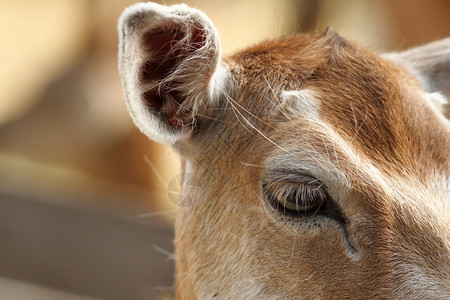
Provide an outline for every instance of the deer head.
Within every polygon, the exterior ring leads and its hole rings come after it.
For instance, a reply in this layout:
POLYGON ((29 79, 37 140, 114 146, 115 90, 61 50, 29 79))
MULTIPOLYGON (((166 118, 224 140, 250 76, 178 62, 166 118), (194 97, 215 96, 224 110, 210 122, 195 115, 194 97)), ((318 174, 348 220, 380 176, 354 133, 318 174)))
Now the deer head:
POLYGON ((449 94, 450 58, 450 39, 445 40, 404 52, 378 56, 341 37, 330 29, 321 34, 311 33, 265 42, 225 58, 221 57, 219 36, 212 22, 201 12, 183 5, 165 6, 146 2, 126 8, 119 22, 119 68, 128 109, 135 123, 150 139, 171 145, 184 159, 183 195, 176 224, 176 299, 449 299, 450 293, 449 123, 435 107, 449 94))

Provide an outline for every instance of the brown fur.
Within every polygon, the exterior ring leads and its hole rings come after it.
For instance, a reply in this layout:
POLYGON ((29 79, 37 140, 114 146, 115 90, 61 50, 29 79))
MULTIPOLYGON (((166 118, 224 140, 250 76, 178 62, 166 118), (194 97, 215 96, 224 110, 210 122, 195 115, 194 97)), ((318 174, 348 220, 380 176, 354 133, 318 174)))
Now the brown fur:
POLYGON ((193 130, 176 141, 173 147, 185 158, 185 180, 184 193, 176 225, 176 299, 444 299, 450 295, 450 220, 448 183, 449 173, 449 124, 424 98, 424 91, 416 79, 408 70, 350 42, 328 29, 324 34, 303 34, 263 43, 223 59, 229 73, 227 84, 216 100, 198 107, 193 130), (337 220, 320 217, 293 219, 271 208, 262 194, 261 182, 278 169, 288 174, 307 172, 324 184, 342 218, 337 220), (316 117, 287 109, 279 94, 284 90, 311 91, 319 106, 316 117))
MULTIPOLYGON (((263 273, 268 285, 265 291, 268 295, 287 295, 291 299, 298 298, 353 299, 390 298, 398 292, 399 269, 400 259, 414 264, 418 263, 442 281, 441 289, 449 283, 448 269, 439 274, 439 266, 450 266, 448 211, 428 212, 426 206, 410 210, 390 200, 393 195, 385 195, 370 178, 365 178, 355 170, 352 162, 341 159, 338 166, 348 173, 353 184, 351 197, 344 201, 357 202, 347 214, 350 221, 348 230, 362 257, 356 262, 344 257, 339 229, 320 227, 320 232, 310 232, 300 226, 301 233, 296 245, 299 249, 290 257, 296 233, 270 219, 263 226, 260 221, 268 218, 261 207, 258 182, 253 182, 252 178, 262 178, 263 168, 243 167, 241 161, 259 166, 276 147, 240 123, 230 110, 225 116, 212 116, 224 120, 221 124, 199 123, 199 134, 192 137, 193 148, 182 152, 195 153, 190 159, 200 167, 195 176, 204 182, 196 182, 202 194, 195 207, 182 208, 177 225, 177 275, 185 280, 179 280, 177 288, 184 294, 196 295, 198 291, 192 285, 206 277, 220 276, 217 282, 226 283, 230 272, 223 263, 243 265, 250 263, 256 277, 263 273), (231 262, 220 257, 239 252, 242 239, 249 239, 254 245, 246 247, 256 253, 245 253, 231 262), (436 223, 434 230, 429 227, 434 218, 431 213, 444 213, 443 223, 436 223), (293 285, 298 280, 308 283, 293 285), (228 189, 234 190, 235 194, 226 193, 228 189), (190 232, 196 238, 187 238, 190 232), (210 242, 212 236, 218 243, 210 242)), ((348 42, 335 44, 335 39, 320 35, 301 35, 260 45, 233 56, 227 60, 240 88, 232 98, 258 118, 244 114, 273 141, 282 146, 286 143, 296 144, 296 138, 308 124, 285 122, 272 119, 274 107, 263 103, 268 84, 260 74, 270 74, 270 83, 273 90, 312 88, 320 92, 321 104, 320 113, 360 155, 372 161, 389 180, 396 181, 395 176, 401 176, 415 185, 420 184, 425 189, 435 174, 426 175, 431 170, 440 174, 448 174, 448 127, 430 117, 435 113, 413 94, 419 91, 417 84, 409 75, 372 54, 348 42), (289 141, 285 141, 288 132, 296 132, 289 141), (413 91, 405 91, 406 84, 413 91)), ((404 196, 408 201, 432 200, 425 194, 414 199, 404 196)), ((325 152, 323 141, 316 140, 319 150, 325 152)), ((328 151, 333 151, 333 145, 328 145, 328 151)), ((218 291, 230 287, 218 286, 218 291)), ((398 299, 406 296, 399 292, 398 299)))

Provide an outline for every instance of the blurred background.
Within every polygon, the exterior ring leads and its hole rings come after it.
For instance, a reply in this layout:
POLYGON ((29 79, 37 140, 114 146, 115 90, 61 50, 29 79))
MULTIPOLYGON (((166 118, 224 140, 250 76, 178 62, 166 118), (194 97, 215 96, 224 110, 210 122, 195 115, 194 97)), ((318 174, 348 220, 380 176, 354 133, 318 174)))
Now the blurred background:
MULTIPOLYGON (((172 226, 176 211, 176 187, 170 187, 179 171, 177 156, 166 147, 151 142, 134 127, 125 107, 117 70, 117 20, 124 8, 135 2, 126 0, 0 0, 0 183, 0 299, 164 299, 173 293, 173 237, 172 226)), ((378 1, 334 0, 187 0, 186 3, 207 13, 218 29, 225 55, 265 39, 303 31, 322 30, 329 24, 342 35, 378 52, 400 50, 450 35, 450 0, 382 0, 378 1)), ((170 5, 176 1, 163 1, 170 5)))

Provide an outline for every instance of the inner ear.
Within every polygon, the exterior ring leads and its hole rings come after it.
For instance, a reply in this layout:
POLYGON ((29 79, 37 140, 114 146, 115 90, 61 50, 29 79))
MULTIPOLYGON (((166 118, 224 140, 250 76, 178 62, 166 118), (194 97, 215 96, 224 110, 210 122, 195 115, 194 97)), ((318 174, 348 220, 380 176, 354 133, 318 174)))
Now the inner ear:
POLYGON ((143 64, 140 74, 140 79, 143 84, 163 78, 167 78, 174 71, 176 66, 178 65, 191 54, 196 51, 205 46, 206 37, 205 32, 193 26, 189 35, 181 28, 175 26, 158 28, 146 33, 142 39, 142 44, 146 52, 151 54, 149 61, 143 64))
POLYGON ((148 56, 147 60, 143 63, 139 71, 139 83, 144 86, 148 84, 153 84, 151 88, 143 93, 142 97, 148 107, 157 110, 162 110, 164 103, 173 108, 169 115, 175 113, 173 109, 176 109, 179 114, 181 113, 180 108, 186 98, 175 89, 171 88, 182 82, 176 82, 176 74, 181 72, 183 66, 183 62, 195 56, 197 51, 206 46, 206 36, 204 31, 197 28, 198 24, 189 29, 178 27, 174 25, 163 27, 153 29, 143 35, 141 44, 145 52, 148 56))
POLYGON ((144 35, 142 43, 145 52, 152 53, 152 57, 147 58, 150 59, 142 65, 140 72, 139 81, 143 84, 163 78, 167 77, 176 65, 180 63, 182 54, 182 48, 178 43, 185 38, 185 34, 180 29, 159 28, 144 35))
POLYGON ((153 3, 142 3, 131 6, 123 13, 119 22, 120 41, 119 54, 119 68, 128 108, 135 123, 150 138, 160 142, 173 143, 183 135, 194 131, 196 119, 196 113, 200 107, 205 107, 218 96, 217 90, 221 89, 221 81, 225 80, 225 76, 214 76, 218 71, 222 74, 223 67, 219 63, 221 54, 219 37, 214 26, 204 13, 184 5, 164 6, 153 3))

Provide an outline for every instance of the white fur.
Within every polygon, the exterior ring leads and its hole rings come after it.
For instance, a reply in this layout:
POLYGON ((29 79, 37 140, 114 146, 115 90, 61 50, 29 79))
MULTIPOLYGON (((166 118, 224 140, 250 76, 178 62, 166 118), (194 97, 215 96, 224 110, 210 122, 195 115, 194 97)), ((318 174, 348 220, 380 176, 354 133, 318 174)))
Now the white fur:
POLYGON ((444 104, 445 106, 448 102, 446 98, 442 93, 438 92, 434 92, 432 93, 428 93, 426 94, 426 98, 432 106, 436 107, 438 111, 440 111, 442 114, 444 111, 444 104))
POLYGON ((400 299, 442 299, 442 300, 450 298, 450 294, 446 292, 446 288, 440 280, 429 275, 420 267, 415 264, 411 263, 409 264, 402 264, 399 268, 397 275, 402 278, 396 292, 400 299))
POLYGON ((281 108, 286 110, 292 113, 297 113, 311 117, 318 117, 318 113, 320 102, 312 90, 304 89, 302 90, 282 91, 280 97, 282 101, 281 108))
POLYGON ((231 86, 228 86, 232 83, 231 79, 231 75, 227 65, 223 63, 219 63, 216 70, 212 76, 208 86, 209 98, 212 103, 216 103, 220 97, 223 92, 231 86))

